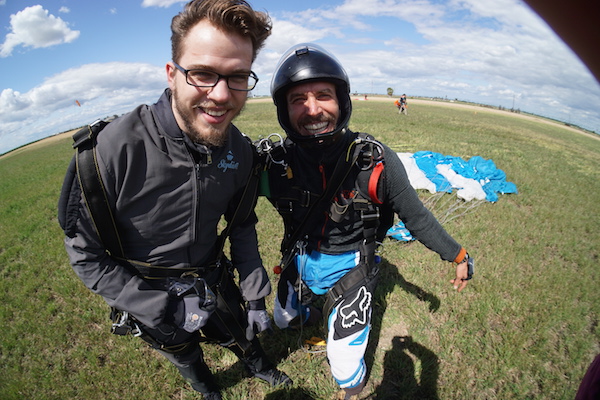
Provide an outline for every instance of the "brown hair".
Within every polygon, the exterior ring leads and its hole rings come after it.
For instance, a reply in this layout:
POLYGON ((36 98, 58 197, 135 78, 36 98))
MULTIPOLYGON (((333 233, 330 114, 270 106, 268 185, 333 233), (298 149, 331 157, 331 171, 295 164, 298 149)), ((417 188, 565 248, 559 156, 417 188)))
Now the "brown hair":
POLYGON ((171 28, 172 60, 178 62, 180 57, 182 42, 190 30, 200 21, 206 19, 216 27, 225 32, 240 35, 251 39, 253 47, 253 60, 255 59, 259 51, 263 46, 265 41, 271 33, 272 24, 270 18, 266 12, 254 11, 246 1, 242 0, 193 0, 186 4, 185 9, 172 19, 171 28))

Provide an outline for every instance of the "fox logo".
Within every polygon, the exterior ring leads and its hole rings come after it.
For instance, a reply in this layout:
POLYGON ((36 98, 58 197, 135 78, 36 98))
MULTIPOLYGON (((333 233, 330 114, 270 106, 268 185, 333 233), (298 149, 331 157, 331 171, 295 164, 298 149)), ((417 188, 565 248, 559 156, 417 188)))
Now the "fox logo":
POLYGON ((366 324, 368 316, 367 313, 371 304, 372 294, 368 292, 365 286, 362 286, 358 291, 355 298, 348 304, 340 308, 339 313, 341 317, 341 326, 346 329, 353 327, 356 324, 362 325, 366 324))

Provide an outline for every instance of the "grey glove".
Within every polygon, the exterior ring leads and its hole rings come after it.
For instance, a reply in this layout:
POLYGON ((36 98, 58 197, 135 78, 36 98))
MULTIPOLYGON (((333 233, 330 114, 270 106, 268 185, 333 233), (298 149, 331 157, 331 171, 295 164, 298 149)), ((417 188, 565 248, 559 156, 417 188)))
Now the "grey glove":
POLYGON ((184 319, 177 325, 181 328, 191 333, 198 330, 203 327, 214 310, 214 308, 210 309, 201 306, 198 296, 191 295, 183 298, 182 303, 184 307, 183 311, 184 319))
POLYGON ((208 319, 216 307, 216 297, 203 279, 199 278, 178 278, 171 283, 169 290, 169 294, 178 300, 175 322, 179 327, 191 333, 197 331, 205 325, 208 319))
POLYGON ((246 330, 246 338, 249 340, 253 340, 257 333, 265 331, 272 332, 271 320, 265 308, 265 303, 264 299, 256 301, 249 301, 249 309, 247 313, 248 326, 246 330))

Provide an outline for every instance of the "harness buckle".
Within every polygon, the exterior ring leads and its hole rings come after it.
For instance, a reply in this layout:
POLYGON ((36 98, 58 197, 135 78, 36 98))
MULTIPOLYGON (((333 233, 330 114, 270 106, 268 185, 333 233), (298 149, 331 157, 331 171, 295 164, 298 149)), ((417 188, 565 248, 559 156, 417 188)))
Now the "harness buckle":
POLYGON ((368 210, 361 211, 361 218, 363 222, 363 223, 376 221, 379 220, 380 215, 379 210, 378 208, 374 208, 376 209, 370 211, 368 210))
POLYGON ((270 162, 274 164, 281 165, 285 170, 287 166, 282 156, 287 152, 284 146, 284 139, 280 134, 276 133, 270 133, 267 138, 262 138, 255 142, 254 144, 259 155, 265 155, 270 162), (282 159, 276 159, 280 157, 282 159))
POLYGON ((277 201, 275 205, 276 210, 280 213, 288 214, 292 214, 293 206, 292 201, 277 201))
POLYGON ((307 190, 302 190, 301 193, 300 199, 301 207, 309 207, 311 202, 310 200, 311 198, 311 193, 307 190))
POLYGON ((121 311, 116 314, 118 318, 118 322, 113 322, 111 329, 111 333, 118 335, 124 336, 130 334, 135 337, 138 337, 142 335, 142 331, 137 323, 131 319, 130 314, 126 311, 121 311))

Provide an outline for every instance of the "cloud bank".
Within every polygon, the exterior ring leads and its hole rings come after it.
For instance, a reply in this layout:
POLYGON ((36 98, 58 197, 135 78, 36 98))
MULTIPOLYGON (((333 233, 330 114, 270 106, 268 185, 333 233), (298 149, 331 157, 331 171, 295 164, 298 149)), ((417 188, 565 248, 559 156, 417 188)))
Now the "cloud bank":
MULTIPOLYGON (((444 2, 421 0, 348 0, 338 5, 322 4, 318 7, 296 12, 285 11, 271 12, 273 32, 252 68, 261 78, 253 94, 268 95, 273 70, 280 56, 292 43, 317 42, 341 60, 349 75, 353 92, 385 94, 389 86, 397 93, 463 100, 516 109, 556 119, 600 133, 600 85, 572 52, 535 13, 518 0, 451 0, 444 2)), ((129 111, 139 104, 155 102, 167 84, 163 66, 138 63, 107 62, 89 64, 70 69, 47 78, 40 84, 24 93, 8 88, 0 91, 0 154, 32 141, 89 123, 98 118, 129 111)), ((71 30, 66 22, 38 6, 32 6, 11 16, 10 31, 0 49, 0 54, 5 58, 21 46, 33 49, 67 43, 79 38, 79 31, 71 30)), ((165 7, 182 2, 178 0, 143 0, 143 7, 165 7)))
MULTIPOLYGON (((10 56, 16 47, 21 46, 36 48, 42 48, 75 41, 79 36, 81 32, 71 30, 66 22, 60 18, 52 15, 40 5, 37 5, 26 8, 10 17, 11 32, 7 34, 5 41, 0 46, 0 57, 6 57, 10 56)), ((68 12, 63 7, 61 12, 68 12)))
POLYGON ((47 79, 40 85, 25 93, 20 93, 11 89, 5 89, 0 94, 0 116, 1 136, 0 153, 27 143, 55 134, 90 123, 99 118, 123 113, 131 110, 141 103, 152 103, 156 101, 166 86, 166 78, 164 68, 146 64, 112 62, 89 64, 68 70, 47 79))

